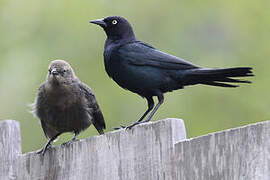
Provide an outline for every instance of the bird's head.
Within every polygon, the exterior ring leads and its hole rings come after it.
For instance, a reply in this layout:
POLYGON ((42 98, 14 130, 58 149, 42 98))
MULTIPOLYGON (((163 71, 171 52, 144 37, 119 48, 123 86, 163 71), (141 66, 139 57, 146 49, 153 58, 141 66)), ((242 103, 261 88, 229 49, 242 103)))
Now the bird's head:
POLYGON ((76 79, 76 77, 72 68, 66 61, 62 60, 55 60, 50 63, 47 77, 47 81, 50 83, 58 85, 70 84, 71 83, 76 79))
POLYGON ((135 36, 132 28, 129 22, 124 18, 120 16, 108 16, 108 17, 101 19, 93 20, 89 22, 100 26, 104 29, 109 40, 110 39, 116 40, 125 39, 135 39, 135 36))

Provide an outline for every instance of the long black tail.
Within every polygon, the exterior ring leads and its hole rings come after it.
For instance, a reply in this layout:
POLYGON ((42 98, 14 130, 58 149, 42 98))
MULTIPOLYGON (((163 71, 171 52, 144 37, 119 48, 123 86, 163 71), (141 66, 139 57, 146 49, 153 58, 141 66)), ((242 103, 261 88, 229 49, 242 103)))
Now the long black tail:
POLYGON ((248 67, 240 67, 236 68, 216 69, 207 69, 201 68, 190 70, 187 73, 185 77, 184 85, 204 84, 207 85, 225 87, 238 87, 238 85, 227 84, 230 83, 251 83, 250 81, 234 79, 234 77, 241 77, 254 76, 252 72, 252 68, 248 67))

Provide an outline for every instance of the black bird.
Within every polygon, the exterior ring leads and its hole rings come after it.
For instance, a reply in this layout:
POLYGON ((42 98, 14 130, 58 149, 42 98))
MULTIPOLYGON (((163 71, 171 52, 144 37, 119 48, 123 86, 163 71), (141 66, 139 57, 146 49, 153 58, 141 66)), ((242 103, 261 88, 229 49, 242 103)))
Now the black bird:
POLYGON ((91 89, 77 78, 73 70, 69 64, 63 60, 55 60, 50 63, 47 79, 39 88, 37 97, 33 105, 33 112, 40 120, 42 128, 48 140, 47 144, 38 153, 44 154, 53 141, 61 134, 67 132, 73 132, 74 136, 73 139, 65 143, 66 144, 76 140, 76 136, 81 132, 93 124, 99 133, 100 134, 104 134, 103 129, 105 129, 105 124, 103 116, 95 97, 91 89))
POLYGON ((163 93, 169 92, 175 90, 184 88, 184 86, 200 84, 224 87, 239 87, 230 83, 251 83, 248 81, 233 79, 233 77, 238 77, 253 76, 251 67, 242 67, 221 69, 209 68, 203 68, 175 56, 163 52, 156 49, 152 46, 136 39, 132 28, 129 22, 125 18, 118 16, 110 16, 103 19, 98 19, 89 22, 99 25, 103 28, 107 36, 104 49, 104 59, 106 72, 118 85, 125 89, 127 89, 147 99, 148 104, 148 108, 138 121, 137 121, 126 128, 131 128, 139 123, 148 122, 163 102, 164 98, 163 93), (153 109, 154 105, 153 95, 158 97, 158 103, 148 117, 143 121, 146 115, 153 109))

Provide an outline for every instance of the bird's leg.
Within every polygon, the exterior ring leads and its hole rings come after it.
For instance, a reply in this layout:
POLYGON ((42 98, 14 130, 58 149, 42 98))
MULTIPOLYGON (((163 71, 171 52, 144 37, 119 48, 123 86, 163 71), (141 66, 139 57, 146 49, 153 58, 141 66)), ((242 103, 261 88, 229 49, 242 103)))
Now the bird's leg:
POLYGON ((44 155, 46 151, 46 150, 50 148, 51 147, 51 143, 62 133, 59 133, 50 139, 48 141, 44 147, 45 148, 43 148, 35 153, 39 154, 42 153, 40 154, 44 155))
POLYGON ((147 119, 141 122, 142 123, 149 122, 153 116, 160 106, 164 101, 164 97, 162 93, 160 93, 156 96, 158 97, 158 101, 159 101, 157 105, 156 105, 154 109, 150 114, 147 119))
MULTIPOLYGON (((153 109, 154 105, 154 101, 152 97, 148 97, 147 99, 146 97, 148 104, 148 108, 140 118, 140 119, 135 122, 131 125, 130 126, 134 125, 132 126, 134 126, 140 123, 151 110, 153 109)), ((122 129, 123 128, 128 128, 126 126, 120 125, 122 129)), ((114 128, 116 130, 121 128, 114 128)))
POLYGON ((147 110, 140 118, 137 122, 141 122, 149 112, 153 109, 154 105, 154 101, 152 97, 148 98, 147 99, 148 105, 148 109, 147 110))
POLYGON ((143 114, 139 120, 128 126, 124 128, 129 129, 130 129, 136 125, 137 125, 144 122, 145 121, 142 121, 149 112, 153 109, 154 105, 154 101, 152 97, 151 98, 147 98, 148 103, 148 107, 147 111, 143 114))
POLYGON ((76 131, 74 131, 74 137, 70 140, 62 144, 62 145, 66 145, 71 143, 75 141, 77 136, 79 133, 76 131))

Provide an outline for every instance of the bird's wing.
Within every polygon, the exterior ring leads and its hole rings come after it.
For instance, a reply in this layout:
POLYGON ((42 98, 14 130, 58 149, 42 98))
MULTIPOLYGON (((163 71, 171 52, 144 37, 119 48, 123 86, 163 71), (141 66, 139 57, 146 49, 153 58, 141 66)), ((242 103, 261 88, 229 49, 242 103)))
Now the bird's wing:
POLYGON ((131 64, 139 66, 151 66, 160 68, 164 69, 177 70, 182 70, 198 68, 199 67, 189 62, 172 55, 162 52, 143 42, 139 41, 134 41, 136 42, 128 43, 123 45, 118 48, 118 54, 122 59, 126 60, 131 64))
POLYGON ((103 115, 100 109, 96 99, 91 89, 85 84, 81 82, 80 81, 79 86, 80 88, 83 92, 88 102, 88 106, 93 109, 93 124, 99 133, 100 134, 104 134, 103 129, 107 128, 106 127, 103 115))

